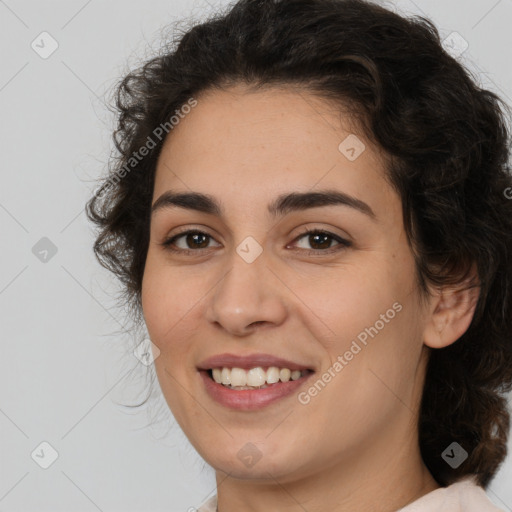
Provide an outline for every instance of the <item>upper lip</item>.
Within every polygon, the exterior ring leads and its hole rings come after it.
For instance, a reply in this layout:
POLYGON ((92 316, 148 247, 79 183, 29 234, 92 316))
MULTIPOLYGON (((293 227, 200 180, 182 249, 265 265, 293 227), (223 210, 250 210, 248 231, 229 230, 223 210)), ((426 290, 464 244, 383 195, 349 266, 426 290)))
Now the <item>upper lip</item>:
POLYGON ((224 353, 213 356, 203 361, 198 365, 198 369, 203 370, 207 370, 224 367, 231 368, 251 369, 257 367, 270 367, 287 368, 291 370, 306 370, 311 368, 306 365, 295 362, 267 354, 260 353, 242 356, 228 353, 224 353))

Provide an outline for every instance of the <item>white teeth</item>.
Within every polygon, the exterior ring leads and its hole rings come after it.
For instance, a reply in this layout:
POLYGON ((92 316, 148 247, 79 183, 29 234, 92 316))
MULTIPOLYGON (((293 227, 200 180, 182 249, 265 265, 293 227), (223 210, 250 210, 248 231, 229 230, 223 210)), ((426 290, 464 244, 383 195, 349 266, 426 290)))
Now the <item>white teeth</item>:
POLYGON ((242 386, 246 386, 247 384, 247 374, 245 370, 238 368, 232 368, 231 371, 231 382, 230 382, 233 387, 242 386))
POLYGON ((286 368, 282 368, 280 371, 280 380, 283 382, 287 382, 289 381, 291 376, 291 372, 290 370, 286 368))
POLYGON ((268 384, 278 383, 279 379, 279 374, 280 376, 279 368, 275 367, 269 367, 267 370, 267 375, 266 380, 268 384))
POLYGON ((222 368, 221 375, 221 382, 223 385, 227 385, 231 384, 231 371, 227 368, 222 368))
POLYGON ((247 373, 247 381, 246 383, 248 386, 257 387, 264 385, 266 381, 266 372, 260 367, 250 369, 247 373))
POLYGON ((231 368, 224 367, 222 368, 216 368, 212 369, 212 375, 215 382, 232 388, 240 389, 263 388, 275 383, 292 381, 299 379, 302 375, 307 373, 299 370, 291 370, 287 368, 269 367, 266 371, 261 367, 257 367, 246 370, 237 367, 231 368))
POLYGON ((214 379, 216 383, 222 383, 222 373, 221 369, 217 368, 216 368, 212 370, 213 378, 214 379))

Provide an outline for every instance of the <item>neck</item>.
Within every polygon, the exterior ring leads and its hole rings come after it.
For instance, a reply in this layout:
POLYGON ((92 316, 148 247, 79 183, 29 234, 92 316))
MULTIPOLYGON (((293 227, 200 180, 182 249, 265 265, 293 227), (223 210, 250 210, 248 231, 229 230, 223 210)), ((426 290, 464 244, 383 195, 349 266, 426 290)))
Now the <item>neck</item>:
POLYGON ((284 484, 277 479, 267 482, 252 483, 218 475, 218 512, 233 512, 243 510, 248 512, 319 512, 330 510, 338 512, 395 512, 440 487, 426 467, 418 468, 416 476, 411 477, 411 473, 390 475, 385 470, 372 481, 367 477, 356 482, 351 478, 333 480, 326 475, 323 482, 316 478, 284 484))

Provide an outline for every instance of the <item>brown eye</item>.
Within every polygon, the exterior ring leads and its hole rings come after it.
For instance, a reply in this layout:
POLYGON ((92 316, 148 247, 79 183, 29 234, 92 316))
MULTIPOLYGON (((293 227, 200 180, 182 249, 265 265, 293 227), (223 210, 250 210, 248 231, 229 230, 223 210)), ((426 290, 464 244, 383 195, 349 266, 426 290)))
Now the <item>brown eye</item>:
POLYGON ((325 231, 312 229, 305 232, 295 239, 298 240, 305 239, 312 249, 308 249, 310 253, 329 253, 352 246, 350 242, 332 233, 325 231), (332 241, 339 242, 333 247, 331 247, 332 241))
POLYGON ((312 234, 308 235, 309 237, 309 242, 311 246, 312 244, 313 249, 326 249, 330 247, 332 241, 332 237, 324 233, 319 233, 317 234, 312 234))
POLYGON ((208 235, 201 233, 190 233, 185 236, 185 242, 189 247, 194 248, 206 248, 208 245, 208 235), (206 244, 204 243, 206 239, 206 244))
POLYGON ((195 230, 190 230, 173 236, 162 243, 165 248, 171 251, 176 252, 188 253, 203 249, 207 249, 209 242, 214 239, 209 234, 195 230), (182 240, 181 247, 177 242, 182 240))

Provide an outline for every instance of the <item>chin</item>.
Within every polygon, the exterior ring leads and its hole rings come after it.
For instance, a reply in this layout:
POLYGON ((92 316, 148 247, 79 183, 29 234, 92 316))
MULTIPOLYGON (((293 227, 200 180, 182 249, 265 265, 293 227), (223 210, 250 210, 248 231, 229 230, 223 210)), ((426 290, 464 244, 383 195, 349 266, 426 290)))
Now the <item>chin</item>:
POLYGON ((296 450, 292 450, 289 454, 279 453, 272 447, 258 447, 252 443, 248 442, 244 442, 241 449, 237 450, 233 450, 228 448, 220 453, 200 453, 204 460, 217 471, 230 475, 230 477, 245 480, 267 480, 275 478, 282 479, 301 472, 300 464, 297 458, 296 450))

